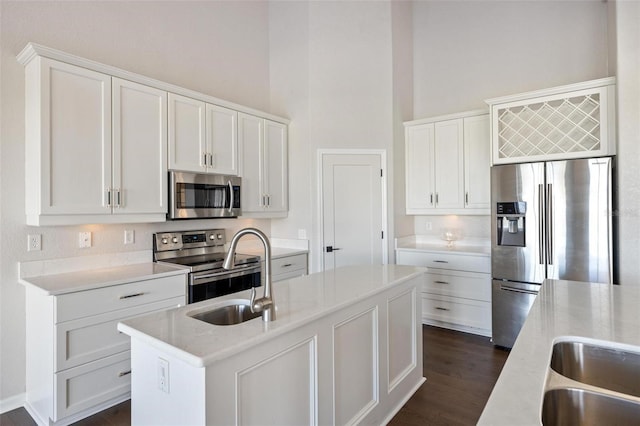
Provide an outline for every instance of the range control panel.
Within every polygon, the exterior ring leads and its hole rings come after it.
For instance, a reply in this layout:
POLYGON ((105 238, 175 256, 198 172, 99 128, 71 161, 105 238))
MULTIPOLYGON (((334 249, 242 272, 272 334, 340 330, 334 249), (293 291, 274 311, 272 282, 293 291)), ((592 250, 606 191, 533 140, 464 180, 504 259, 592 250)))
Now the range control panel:
POLYGON ((226 235, 224 229, 213 229, 211 230, 174 232, 160 233, 154 234, 154 250, 155 252, 193 248, 224 246, 226 242, 226 235))

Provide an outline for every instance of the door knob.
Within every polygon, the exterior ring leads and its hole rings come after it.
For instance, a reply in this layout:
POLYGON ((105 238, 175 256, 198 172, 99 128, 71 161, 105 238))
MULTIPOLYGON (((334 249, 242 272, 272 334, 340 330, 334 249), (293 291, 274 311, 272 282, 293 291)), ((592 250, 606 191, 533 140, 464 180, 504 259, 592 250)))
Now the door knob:
POLYGON ((326 252, 329 253, 333 252, 334 251, 341 250, 341 248, 335 248, 332 246, 327 246, 326 248, 326 252))

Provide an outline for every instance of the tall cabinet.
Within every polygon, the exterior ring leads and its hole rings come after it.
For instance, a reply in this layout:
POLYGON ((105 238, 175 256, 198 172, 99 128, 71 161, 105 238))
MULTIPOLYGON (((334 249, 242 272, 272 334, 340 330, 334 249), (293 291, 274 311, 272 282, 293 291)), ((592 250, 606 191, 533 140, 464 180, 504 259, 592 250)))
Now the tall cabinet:
POLYGON ((489 214, 489 173, 490 161, 489 116, 486 111, 474 111, 465 113, 413 121, 405 123, 406 201, 406 214, 489 214))
POLYGON ((239 145, 242 151, 242 206, 243 216, 268 217, 283 217, 287 215, 288 207, 287 126, 283 124, 244 113, 239 113, 239 145))

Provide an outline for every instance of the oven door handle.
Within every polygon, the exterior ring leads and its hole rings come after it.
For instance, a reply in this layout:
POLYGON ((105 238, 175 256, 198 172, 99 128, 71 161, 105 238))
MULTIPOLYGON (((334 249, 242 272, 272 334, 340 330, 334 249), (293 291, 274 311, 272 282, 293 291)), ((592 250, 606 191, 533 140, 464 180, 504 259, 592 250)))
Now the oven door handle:
POLYGON ((218 281, 224 279, 237 277, 251 274, 257 272, 261 271, 261 265, 259 264, 254 266, 240 266, 235 268, 231 270, 224 270, 219 272, 196 274, 193 273, 189 284, 194 285, 203 284, 214 281, 218 281))

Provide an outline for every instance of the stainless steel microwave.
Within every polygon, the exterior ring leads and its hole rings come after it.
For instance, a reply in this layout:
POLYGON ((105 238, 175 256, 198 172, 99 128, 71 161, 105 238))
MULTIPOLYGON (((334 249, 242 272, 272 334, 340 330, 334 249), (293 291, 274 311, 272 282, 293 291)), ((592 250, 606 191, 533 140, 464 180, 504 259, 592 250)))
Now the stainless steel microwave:
POLYGON ((175 171, 169 171, 169 211, 167 217, 172 220, 187 219, 226 218, 241 216, 241 178, 236 176, 230 176, 215 174, 194 173, 175 171))

